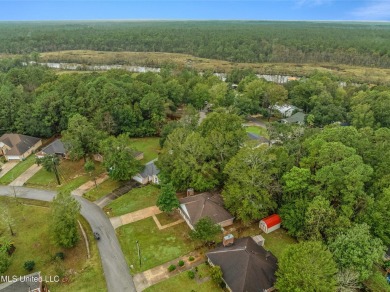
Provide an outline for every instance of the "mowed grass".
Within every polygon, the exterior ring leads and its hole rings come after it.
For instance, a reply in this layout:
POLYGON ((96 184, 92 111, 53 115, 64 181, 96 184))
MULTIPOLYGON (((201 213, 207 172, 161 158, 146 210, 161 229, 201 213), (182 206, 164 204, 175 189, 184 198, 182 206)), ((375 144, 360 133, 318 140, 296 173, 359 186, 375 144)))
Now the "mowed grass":
POLYGON ((147 270, 184 255, 192 251, 195 247, 195 243, 189 237, 189 228, 184 222, 168 228, 161 230, 158 229, 152 217, 151 217, 123 226, 117 229, 117 235, 127 262, 129 266, 133 264, 132 274, 147 270), (140 268, 136 242, 138 239, 139 242, 141 253, 142 266, 140 268))
POLYGON ((160 149, 159 141, 159 137, 149 137, 145 138, 131 138, 129 144, 130 147, 135 150, 140 151, 144 153, 144 159, 140 162, 144 164, 158 157, 158 153, 160 149))
POLYGON ((109 177, 108 179, 99 185, 95 188, 95 187, 91 190, 84 194, 83 197, 93 202, 110 193, 121 186, 121 182, 113 180, 109 177))
POLYGON ((251 133, 259 135, 264 137, 269 138, 269 136, 267 130, 264 128, 256 126, 246 126, 245 129, 247 133, 251 133))
POLYGON ((207 264, 202 264, 198 266, 198 272, 195 274, 197 275, 195 279, 189 279, 187 271, 181 273, 177 275, 159 283, 152 286, 144 290, 146 292, 175 291, 194 291, 198 292, 223 291, 212 279, 205 280, 205 278, 210 276, 210 268, 207 264))
POLYGON ((95 162, 95 171, 91 174, 85 172, 84 167, 84 160, 74 161, 64 159, 59 163, 58 170, 61 184, 62 185, 58 186, 56 178, 54 172, 48 172, 43 168, 27 181, 26 186, 33 187, 64 191, 71 191, 77 188, 81 185, 88 181, 93 180, 94 176, 98 176, 105 171, 103 167, 100 162, 95 162))
MULTIPOLYGON (((242 231, 233 231, 233 235, 237 238, 243 238, 241 237, 260 235, 265 239, 265 243, 264 248, 271 251, 278 259, 285 249, 289 246, 298 242, 293 238, 287 234, 287 231, 281 228, 274 231, 268 234, 266 234, 258 227, 258 223, 255 223, 249 226, 244 227, 242 231)), ((239 223, 234 223, 236 230, 240 230, 239 223)))
POLYGON ((7 173, 2 177, 0 179, 0 184, 6 184, 6 185, 10 183, 18 177, 23 173, 35 163, 36 159, 34 155, 30 155, 26 160, 20 162, 7 173))
POLYGON ((87 255, 85 242, 79 229, 80 240, 75 247, 68 249, 57 246, 52 237, 49 226, 50 222, 50 209, 46 207, 50 204, 49 203, 30 200, 26 200, 0 197, 0 205, 8 209, 11 215, 14 220, 13 229, 16 234, 15 236, 11 236, 8 228, 0 226, 0 234, 2 238, 6 238, 15 244, 16 249, 11 258, 12 262, 10 268, 6 271, 5 275, 23 275, 31 273, 26 271, 23 266, 26 261, 31 260, 35 261, 35 267, 33 271, 41 271, 41 275, 49 277, 60 276, 67 283, 50 283, 48 288, 52 291, 71 291, 68 287, 93 287, 96 289, 76 290, 72 291, 106 291, 106 286, 96 244, 93 240, 92 232, 87 222, 80 216, 80 221, 88 235, 91 253, 91 258, 87 260, 87 255), (56 261, 52 258, 58 252, 63 252, 65 255, 65 261, 56 261), (88 279, 94 279, 89 283, 84 283, 88 279))
POLYGON ((104 210, 108 212, 109 216, 118 216, 122 215, 152 206, 156 205, 157 198, 160 192, 159 188, 153 185, 149 185, 142 187, 133 189, 126 194, 118 198, 105 207, 104 210))
POLYGON ((181 219, 183 219, 178 212, 173 212, 172 214, 168 214, 163 212, 164 213, 157 214, 156 216, 158 220, 162 226, 172 223, 173 223, 181 219))

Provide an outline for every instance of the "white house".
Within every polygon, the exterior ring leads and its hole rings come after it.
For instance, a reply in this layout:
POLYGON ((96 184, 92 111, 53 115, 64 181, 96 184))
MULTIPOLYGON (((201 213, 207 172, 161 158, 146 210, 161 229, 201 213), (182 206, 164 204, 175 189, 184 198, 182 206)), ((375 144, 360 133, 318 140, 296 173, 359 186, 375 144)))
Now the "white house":
POLYGON ((276 105, 272 108, 275 110, 279 112, 284 118, 289 117, 293 114, 294 111, 300 111, 300 109, 292 105, 288 105, 286 104, 284 105, 276 105))

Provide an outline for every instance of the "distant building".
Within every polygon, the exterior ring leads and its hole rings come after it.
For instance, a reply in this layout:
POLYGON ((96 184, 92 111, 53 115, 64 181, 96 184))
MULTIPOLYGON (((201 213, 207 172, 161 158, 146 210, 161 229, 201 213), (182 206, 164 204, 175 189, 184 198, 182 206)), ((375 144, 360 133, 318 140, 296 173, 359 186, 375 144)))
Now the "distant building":
POLYGON ((158 184, 159 184, 159 180, 158 175, 160 171, 157 167, 154 162, 158 160, 156 159, 147 163, 144 168, 143 171, 132 177, 134 180, 144 185, 149 183, 158 184))
POLYGON ((0 156, 4 156, 8 160, 22 160, 26 158, 36 150, 42 145, 42 141, 38 138, 25 135, 18 134, 14 134, 5 134, 0 137, 0 156))
POLYGON ((284 118, 292 116, 292 115, 294 112, 295 111, 301 111, 300 109, 292 105, 284 104, 286 105, 276 105, 272 108, 275 110, 279 112, 284 118))
POLYGON ((306 114, 305 114, 302 112, 298 112, 289 117, 281 120, 282 123, 289 124, 294 124, 303 125, 305 124, 305 120, 306 114))
POLYGON ((216 248, 206 254, 206 255, 211 266, 220 266, 223 274, 223 279, 229 291, 238 292, 259 292, 257 291, 268 292, 274 291, 273 287, 276 280, 275 273, 277 269, 277 259, 273 254, 257 244, 251 237, 246 237, 244 238, 236 239, 234 243, 231 245, 224 246, 221 244, 216 248))
POLYGON ((214 194, 206 192, 200 194, 179 199, 180 204, 179 211, 180 213, 191 229, 194 229, 194 225, 202 218, 209 217, 215 224, 219 224, 222 228, 233 224, 234 217, 224 208, 223 200, 220 194, 214 194))

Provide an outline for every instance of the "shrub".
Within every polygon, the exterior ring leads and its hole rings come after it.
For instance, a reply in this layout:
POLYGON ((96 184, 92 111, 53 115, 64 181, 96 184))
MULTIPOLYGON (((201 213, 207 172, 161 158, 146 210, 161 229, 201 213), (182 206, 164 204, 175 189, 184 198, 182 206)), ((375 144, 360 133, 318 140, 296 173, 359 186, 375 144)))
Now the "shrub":
POLYGON ((192 256, 190 256, 189 259, 189 261, 194 261, 194 257, 192 256))
POLYGON ((213 266, 211 269, 211 277, 215 282, 216 283, 220 285, 221 285, 222 281, 223 283, 222 278, 223 276, 221 268, 218 266, 213 266))
POLYGON ((11 263, 11 262, 10 258, 6 252, 7 251, 0 251, 0 274, 5 273, 9 267, 11 263))
POLYGON ((24 264, 24 268, 28 271, 32 271, 33 270, 35 266, 35 262, 31 260, 30 261, 26 261, 24 264))
POLYGON ((187 273, 189 278, 192 279, 196 278, 195 277, 195 272, 191 270, 190 269, 187 273))
POLYGON ((175 270, 176 268, 176 266, 175 265, 171 265, 168 267, 168 271, 171 272, 175 270))
POLYGON ((180 260, 178 263, 178 265, 181 267, 185 265, 183 264, 185 264, 183 260, 180 260))
POLYGON ((59 259, 64 260, 65 256, 63 252, 58 252, 56 253, 54 258, 57 259, 59 259))

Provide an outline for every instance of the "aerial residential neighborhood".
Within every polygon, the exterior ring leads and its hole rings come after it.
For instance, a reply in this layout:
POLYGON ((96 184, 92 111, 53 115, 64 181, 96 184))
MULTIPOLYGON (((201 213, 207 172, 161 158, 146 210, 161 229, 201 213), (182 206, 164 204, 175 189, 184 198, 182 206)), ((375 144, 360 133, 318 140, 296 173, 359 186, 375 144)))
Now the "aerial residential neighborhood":
POLYGON ((138 1, 44 1, 0 1, 0 292, 356 292, 390 292, 390 6, 388 1, 267 0, 239 1, 138 1))

